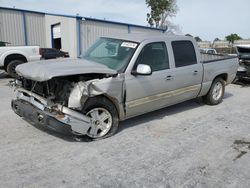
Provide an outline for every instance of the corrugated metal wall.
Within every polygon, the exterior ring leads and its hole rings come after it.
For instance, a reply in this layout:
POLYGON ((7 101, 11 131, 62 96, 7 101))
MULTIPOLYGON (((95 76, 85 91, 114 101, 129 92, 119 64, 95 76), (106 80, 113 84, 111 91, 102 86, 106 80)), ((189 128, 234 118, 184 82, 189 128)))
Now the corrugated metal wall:
POLYGON ((130 32, 133 33, 145 33, 156 34, 163 33, 163 31, 159 30, 152 29, 148 28, 144 28, 132 26, 130 28, 130 32))
POLYGON ((12 10, 8 10, 0 9, 0 41, 8 42, 12 44, 9 45, 26 45, 25 42, 25 28, 26 30, 27 41, 27 45, 38 45, 42 47, 46 47, 45 32, 45 15, 41 14, 26 12, 12 10), (26 24, 26 28, 25 27, 25 22, 26 24))
POLYGON ((0 41, 8 42, 12 45, 38 45, 42 47, 51 47, 51 25, 58 23, 61 23, 62 34, 61 38, 62 42, 62 50, 69 51, 72 58, 73 57, 77 56, 79 52, 83 53, 86 49, 92 45, 97 38, 101 36, 116 34, 121 33, 160 33, 163 31, 148 28, 144 28, 130 25, 125 23, 105 22, 105 20, 94 20, 88 19, 84 20, 80 20, 80 41, 78 42, 79 35, 78 34, 78 20, 76 17, 47 14, 39 12, 28 11, 16 9, 0 8, 0 41))
POLYGON ((81 21, 81 48, 83 53, 88 47, 93 44, 98 37, 111 34, 122 33, 128 33, 128 27, 125 25, 119 25, 108 23, 99 22, 91 21, 81 21))
POLYGON ((161 30, 156 30, 148 28, 143 28, 134 26, 122 25, 117 24, 100 22, 96 21, 84 20, 85 21, 81 21, 81 51, 82 53, 89 47, 93 44, 98 37, 108 35, 123 33, 133 33, 145 33, 158 34, 164 32, 161 30))
POLYGON ((11 43, 11 45, 25 45, 24 31, 23 18, 23 13, 19 11, 15 11, 5 10, 0 9, 0 40, 2 41, 11 43))
POLYGON ((45 18, 46 38, 46 47, 51 48, 52 46, 52 36, 51 27, 56 25, 60 24, 61 40, 61 50, 68 52, 69 52, 70 57, 77 57, 77 50, 78 52, 77 45, 77 33, 76 29, 77 27, 76 22, 76 18, 67 17, 52 15, 48 15, 46 14, 45 18))
POLYGON ((44 47, 46 46, 45 33, 45 16, 44 14, 26 13, 25 12, 26 23, 27 35, 27 39, 28 45, 38 45, 42 47, 44 47))

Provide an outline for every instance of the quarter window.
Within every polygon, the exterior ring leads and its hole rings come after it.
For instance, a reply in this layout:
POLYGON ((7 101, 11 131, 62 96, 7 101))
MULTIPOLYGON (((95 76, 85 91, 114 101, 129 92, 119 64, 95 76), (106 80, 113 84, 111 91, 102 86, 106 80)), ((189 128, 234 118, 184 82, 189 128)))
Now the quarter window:
POLYGON ((172 41, 172 45, 175 61, 176 68, 177 67, 181 67, 190 65, 197 64, 197 62, 195 50, 193 45, 191 41, 174 41, 173 43, 172 41))
POLYGON ((169 69, 169 63, 167 49, 165 43, 166 42, 158 42, 154 43, 151 43, 146 45, 142 50, 136 62, 136 65, 141 64, 145 64, 150 66, 152 70, 153 71, 157 71, 167 69, 169 69))

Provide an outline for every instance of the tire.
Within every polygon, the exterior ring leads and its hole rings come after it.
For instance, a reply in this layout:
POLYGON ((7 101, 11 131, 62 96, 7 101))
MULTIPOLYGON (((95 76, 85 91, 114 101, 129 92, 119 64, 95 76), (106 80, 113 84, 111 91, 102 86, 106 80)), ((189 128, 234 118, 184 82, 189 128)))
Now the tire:
POLYGON ((4 66, 4 71, 7 72, 7 66, 4 66))
POLYGON ((14 78, 18 78, 18 74, 16 73, 15 68, 19 65, 25 63, 21 60, 12 60, 7 66, 6 70, 8 70, 5 72, 9 73, 7 74, 14 78))
POLYGON ((225 81, 221 78, 216 78, 213 82, 211 87, 209 91, 206 96, 203 97, 204 102, 209 105, 216 105, 221 103, 223 99, 225 91, 225 81))
POLYGON ((98 140, 103 139, 109 137, 113 135, 117 132, 119 123, 119 119, 117 110, 113 103, 111 101, 104 97, 92 97, 94 98, 90 98, 86 101, 82 110, 82 113, 92 118, 93 122, 93 126, 89 129, 87 134, 86 136, 91 140, 98 140), (102 119, 99 117, 103 116, 103 118, 102 119), (106 127, 107 129, 104 128, 106 127), (98 130, 95 129, 97 128, 98 130))

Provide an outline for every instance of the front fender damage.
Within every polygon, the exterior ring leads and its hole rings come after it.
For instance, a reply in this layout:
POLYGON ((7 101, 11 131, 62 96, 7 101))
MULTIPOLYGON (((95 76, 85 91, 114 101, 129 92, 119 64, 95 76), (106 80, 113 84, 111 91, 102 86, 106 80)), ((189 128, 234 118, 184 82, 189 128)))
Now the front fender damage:
POLYGON ((118 75, 120 76, 100 79, 96 79, 88 81, 81 81, 77 83, 75 83, 73 88, 70 93, 68 101, 68 107, 74 109, 81 110, 85 103, 89 97, 93 97, 103 95, 110 99, 115 105, 118 109, 120 113, 121 116, 123 116, 124 112, 123 104, 125 87, 124 84, 124 76, 122 75, 118 75))

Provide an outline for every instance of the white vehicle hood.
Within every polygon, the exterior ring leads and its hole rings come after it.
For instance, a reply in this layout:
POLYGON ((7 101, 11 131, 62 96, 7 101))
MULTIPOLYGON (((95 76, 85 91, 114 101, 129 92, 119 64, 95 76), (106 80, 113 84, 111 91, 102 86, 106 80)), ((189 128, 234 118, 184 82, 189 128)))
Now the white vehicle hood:
POLYGON ((68 58, 66 59, 44 60, 35 62, 31 62, 23 64, 17 66, 16 71, 18 75, 27 79, 28 79, 41 82, 49 80, 53 78, 53 77, 57 77, 74 75, 83 74, 96 73, 105 74, 109 74, 113 75, 118 73, 116 71, 111 69, 104 65, 83 59, 74 59, 68 58))

